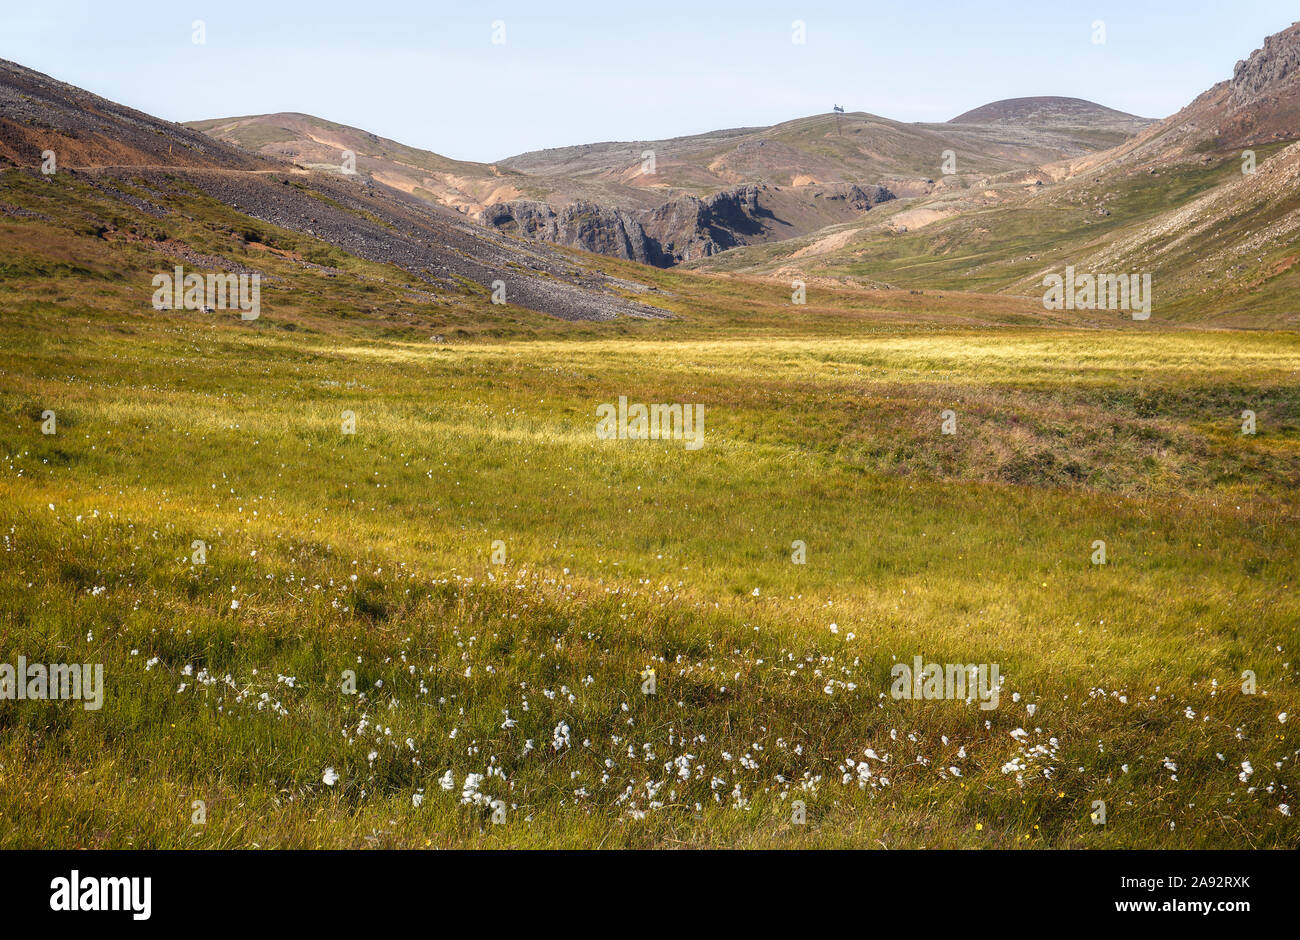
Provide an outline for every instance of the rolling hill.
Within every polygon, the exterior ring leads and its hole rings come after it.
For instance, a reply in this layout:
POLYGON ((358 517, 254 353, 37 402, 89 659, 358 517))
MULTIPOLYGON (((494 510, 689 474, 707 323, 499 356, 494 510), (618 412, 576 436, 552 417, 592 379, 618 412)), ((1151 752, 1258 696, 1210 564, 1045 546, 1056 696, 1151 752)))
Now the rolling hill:
POLYGON ((1091 126, 1062 125, 1055 112, 1012 122, 907 124, 868 114, 817 115, 763 128, 738 128, 663 140, 599 143, 524 153, 488 165, 458 161, 307 115, 285 113, 192 122, 189 126, 257 153, 320 169, 340 169, 344 150, 355 154, 357 172, 433 203, 450 207, 512 234, 662 266, 709 257, 736 246, 771 243, 857 220, 881 202, 924 195, 950 187, 955 180, 1030 169, 1046 162, 1088 154, 1120 142, 1147 122, 1094 105, 1090 106, 1106 119, 1091 126), (945 152, 953 152, 957 171, 949 176, 942 172, 945 152))
POLYGON ((1100 132, 1118 135, 1117 143, 1155 123, 1149 119, 1119 111, 1079 98, 1051 96, 1006 99, 990 103, 966 112, 950 120, 949 124, 978 125, 1028 125, 1034 127, 1072 129, 1081 133, 1100 132))

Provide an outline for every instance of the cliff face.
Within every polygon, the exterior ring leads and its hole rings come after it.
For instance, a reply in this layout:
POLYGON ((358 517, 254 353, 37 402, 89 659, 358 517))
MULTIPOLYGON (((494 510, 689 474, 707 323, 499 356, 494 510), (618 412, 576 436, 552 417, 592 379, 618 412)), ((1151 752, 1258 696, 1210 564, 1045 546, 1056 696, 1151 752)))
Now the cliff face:
POLYGON ((1210 94, 1219 93, 1223 100, 1216 118, 1216 135, 1220 146, 1246 146, 1284 140, 1293 140, 1300 136, 1300 23, 1267 38, 1263 46, 1235 66, 1233 79, 1211 90, 1210 94))
POLYGON ((767 188, 756 185, 748 185, 737 189, 718 193, 704 199, 691 195, 681 196, 648 213, 643 223, 650 234, 674 263, 706 257, 736 245, 747 244, 746 237, 757 237, 763 230, 763 212, 758 203, 759 192, 767 188))
POLYGON ((1288 29, 1268 37, 1262 48, 1255 51, 1246 59, 1236 64, 1231 82, 1231 102, 1233 107, 1248 107, 1258 103, 1265 94, 1291 81, 1300 70, 1300 24, 1296 24, 1288 29))
POLYGON ((790 225, 781 214, 805 201, 807 212, 825 215, 824 225, 843 220, 843 216, 865 212, 895 195, 882 186, 840 185, 805 193, 794 190, 782 190, 762 184, 749 184, 702 198, 692 195, 680 196, 652 210, 633 212, 581 202, 557 209, 543 202, 519 200, 488 206, 481 214, 480 221, 508 233, 662 267, 710 256, 732 247, 766 241, 790 225))
POLYGON ((647 235, 642 225, 630 212, 582 202, 556 209, 548 204, 529 200, 518 200, 487 207, 479 216, 482 222, 504 232, 535 240, 563 245, 665 268, 675 261, 665 258, 658 243, 647 235))

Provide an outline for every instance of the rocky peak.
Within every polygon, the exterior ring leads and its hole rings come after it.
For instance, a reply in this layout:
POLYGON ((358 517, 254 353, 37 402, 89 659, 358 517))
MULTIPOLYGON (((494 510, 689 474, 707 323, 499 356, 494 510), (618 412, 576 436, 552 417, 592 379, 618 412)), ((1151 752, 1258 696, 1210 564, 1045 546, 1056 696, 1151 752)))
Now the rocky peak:
POLYGON ((1300 23, 1296 23, 1287 29, 1268 37, 1262 48, 1254 51, 1248 58, 1237 63, 1230 84, 1231 103, 1234 108, 1247 107, 1288 81, 1300 71, 1300 23))

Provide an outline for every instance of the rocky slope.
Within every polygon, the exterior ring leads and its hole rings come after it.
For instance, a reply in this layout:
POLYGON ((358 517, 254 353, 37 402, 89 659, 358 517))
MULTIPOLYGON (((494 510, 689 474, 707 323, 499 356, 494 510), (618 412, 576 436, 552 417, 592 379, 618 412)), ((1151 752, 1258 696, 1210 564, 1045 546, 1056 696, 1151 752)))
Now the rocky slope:
POLYGON ((1300 124, 1300 22, 1288 29, 1267 38, 1263 46, 1246 59, 1237 63, 1228 86, 1227 128, 1220 128, 1221 142, 1228 145, 1292 138, 1300 124))
POLYGON ((1178 112, 1112 149, 1064 163, 1065 175, 1101 175, 1138 169, 1158 172, 1161 167, 1202 160, 1206 153, 1238 150, 1297 139, 1300 133, 1300 22, 1266 39, 1263 46, 1235 65, 1232 78, 1216 84, 1178 112))
MULTIPOLYGON (((184 200, 199 197, 229 211, 227 239, 242 240, 243 221, 255 220, 298 232, 361 259, 397 267, 432 292, 466 297, 467 287, 486 304, 495 282, 505 283, 508 303, 569 320, 668 316, 664 310, 628 296, 651 296, 653 292, 638 284, 610 279, 579 258, 546 245, 531 244, 474 223, 463 216, 370 178, 307 169, 237 148, 191 129, 156 119, 12 63, 0 62, 0 154, 9 165, 0 172, 0 215, 22 215, 3 198, 13 175, 41 181, 42 151, 55 151, 58 171, 51 183, 66 176, 88 186, 121 213, 98 212, 84 221, 87 229, 107 238, 125 227, 148 230, 148 220, 185 212, 184 200)), ((181 244, 162 247, 148 238, 139 242, 160 254, 160 270, 179 258, 220 270, 242 270, 242 262, 181 244)))
POLYGON ((154 165, 264 169, 273 165, 265 159, 190 128, 155 118, 9 61, 0 59, 0 165, 40 165, 42 151, 54 150, 58 165, 154 165))

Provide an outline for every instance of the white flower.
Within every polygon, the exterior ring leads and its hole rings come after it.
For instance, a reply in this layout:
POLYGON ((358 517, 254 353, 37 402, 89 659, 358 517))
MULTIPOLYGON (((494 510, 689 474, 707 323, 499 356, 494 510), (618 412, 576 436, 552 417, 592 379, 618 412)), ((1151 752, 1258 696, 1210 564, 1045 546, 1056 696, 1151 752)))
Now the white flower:
POLYGON ((418 791, 412 795, 412 801, 413 807, 418 808, 420 807, 423 801, 423 795, 422 791, 418 791))
POLYGON ((1284 803, 1279 805, 1279 810, 1282 814, 1286 816, 1290 816, 1290 810, 1289 805, 1284 803))
POLYGON ((455 786, 455 779, 452 772, 449 768, 444 775, 440 778, 439 783, 441 788, 446 791, 454 790, 455 786))
POLYGON ((479 787, 484 778, 482 774, 469 773, 465 780, 461 795, 461 804, 485 804, 489 802, 488 798, 479 792, 479 787))
POLYGON ((322 781, 325 785, 333 787, 339 778, 339 776, 333 767, 329 766, 324 769, 322 776, 322 781))
POLYGON ((570 746, 570 729, 566 722, 562 721, 554 728, 553 737, 553 745, 556 750, 561 750, 570 746))

